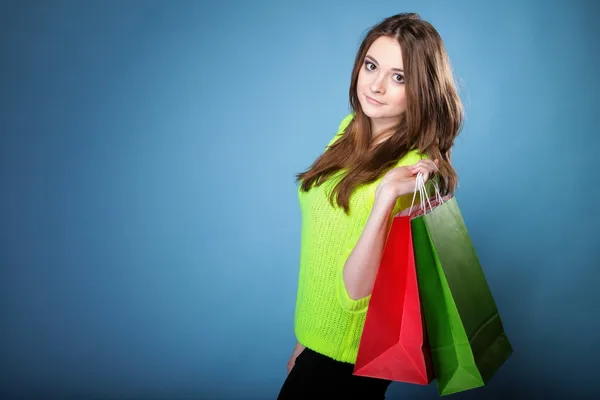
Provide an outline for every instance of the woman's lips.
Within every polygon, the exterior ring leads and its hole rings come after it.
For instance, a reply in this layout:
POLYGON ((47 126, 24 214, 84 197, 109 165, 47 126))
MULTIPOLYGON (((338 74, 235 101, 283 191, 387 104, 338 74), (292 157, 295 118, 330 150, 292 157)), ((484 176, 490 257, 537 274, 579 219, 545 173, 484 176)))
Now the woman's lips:
POLYGON ((374 105, 383 105, 384 103, 378 101, 370 97, 365 95, 366 98, 368 102, 374 105))

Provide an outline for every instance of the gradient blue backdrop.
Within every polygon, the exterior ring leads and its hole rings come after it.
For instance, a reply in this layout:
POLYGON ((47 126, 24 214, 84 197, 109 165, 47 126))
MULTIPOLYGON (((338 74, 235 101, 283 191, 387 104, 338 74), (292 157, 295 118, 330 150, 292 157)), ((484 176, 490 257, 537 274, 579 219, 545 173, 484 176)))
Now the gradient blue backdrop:
MULTIPOLYGON (((300 222, 294 174, 305 169, 322 150, 348 111, 348 84, 355 53, 366 29, 388 15, 414 10, 433 23, 444 38, 456 72, 467 111, 466 125, 452 155, 461 180, 457 197, 516 353, 485 388, 453 396, 458 399, 561 398, 591 394, 600 371, 598 214, 596 209, 598 134, 599 6, 593 1, 326 1, 4 1, 0 2, 0 397, 4 399, 274 399, 285 376, 285 366, 294 343, 293 318, 299 252, 300 222)), ((437 398, 436 388, 394 383, 388 398, 437 398)))

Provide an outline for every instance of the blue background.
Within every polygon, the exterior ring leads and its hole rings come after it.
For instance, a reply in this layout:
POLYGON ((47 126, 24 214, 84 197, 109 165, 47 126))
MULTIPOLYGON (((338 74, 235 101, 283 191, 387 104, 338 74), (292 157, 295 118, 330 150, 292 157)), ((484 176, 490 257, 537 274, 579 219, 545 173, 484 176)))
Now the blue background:
MULTIPOLYGON (((285 377, 285 366, 294 343, 293 320, 301 223, 293 174, 305 169, 323 149, 348 111, 348 86, 355 53, 367 27, 396 12, 415 11, 438 27, 450 54, 467 110, 466 124, 452 155, 461 180, 457 198, 515 351, 487 387, 452 396, 457 399, 562 398, 592 393, 600 368, 598 213, 596 209, 599 93, 598 65, 599 7, 595 1, 401 1, 258 1, 2 1, 0 3, 0 397, 4 399, 38 398, 117 399, 274 399, 285 377)), ((438 398, 434 384, 425 387, 393 383, 388 398, 438 398)))

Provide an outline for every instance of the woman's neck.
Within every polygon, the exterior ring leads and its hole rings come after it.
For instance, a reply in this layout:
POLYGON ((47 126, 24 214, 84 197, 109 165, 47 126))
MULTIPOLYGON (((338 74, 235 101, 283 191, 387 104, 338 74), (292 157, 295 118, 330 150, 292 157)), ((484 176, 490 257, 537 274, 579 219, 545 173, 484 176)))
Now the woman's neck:
POLYGON ((394 132, 388 130, 398 123, 398 118, 387 118, 385 119, 379 119, 375 120, 370 118, 371 130, 372 133, 371 138, 371 149, 382 143, 388 139, 392 136, 394 132))
POLYGON ((370 118, 370 122, 372 137, 375 138, 388 129, 391 128, 399 122, 399 118, 384 118, 376 119, 370 118))

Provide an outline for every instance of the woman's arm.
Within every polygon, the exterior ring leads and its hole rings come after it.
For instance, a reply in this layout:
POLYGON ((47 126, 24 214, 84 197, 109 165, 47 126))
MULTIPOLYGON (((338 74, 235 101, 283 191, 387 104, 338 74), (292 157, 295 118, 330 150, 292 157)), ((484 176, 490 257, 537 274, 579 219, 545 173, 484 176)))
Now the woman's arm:
POLYGON ((343 279, 348 296, 353 300, 362 299, 371 294, 382 256, 389 229, 390 218, 398 197, 415 192, 416 173, 422 172, 426 181, 437 167, 438 161, 423 160, 412 166, 395 168, 388 172, 382 180, 376 191, 374 204, 364 229, 354 248, 344 264, 343 279))
POLYGON ((378 270, 389 228, 388 224, 396 199, 395 197, 388 194, 375 202, 363 231, 353 250, 344 264, 343 277, 347 292, 351 299, 356 300, 366 297, 371 293, 378 270))

